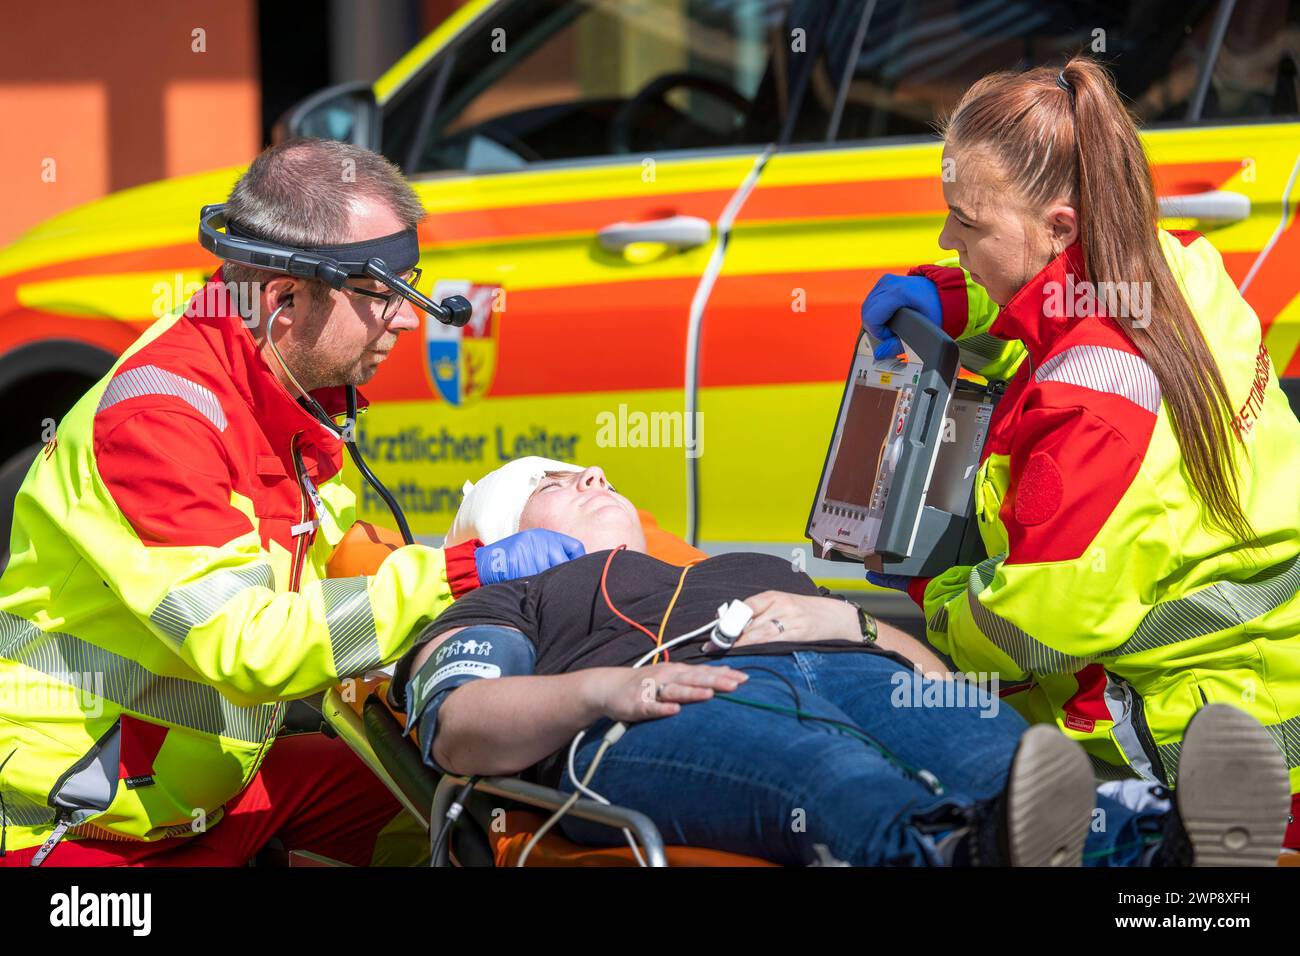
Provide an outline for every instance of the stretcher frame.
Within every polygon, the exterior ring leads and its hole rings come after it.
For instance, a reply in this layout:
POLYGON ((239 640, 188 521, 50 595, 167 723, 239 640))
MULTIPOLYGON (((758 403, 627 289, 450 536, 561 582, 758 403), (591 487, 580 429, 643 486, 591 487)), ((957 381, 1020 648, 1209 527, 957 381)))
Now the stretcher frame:
MULTIPOLYGON (((365 700, 360 716, 342 697, 337 686, 324 693, 321 712, 326 725, 369 767, 408 812, 431 832, 435 821, 440 825, 457 793, 469 778, 445 774, 431 787, 431 774, 397 720, 373 694, 365 700), (372 736, 384 742, 399 762, 405 764, 403 779, 396 778, 375 748, 372 736)), ((631 809, 580 798, 568 811, 568 815, 614 829, 631 831, 650 867, 668 867, 665 845, 660 831, 646 815, 631 809)), ((483 776, 475 785, 475 793, 510 800, 532 808, 553 812, 570 799, 572 795, 511 776, 483 776)), ((465 865, 493 865, 493 853, 479 827, 458 827, 457 861, 465 865)), ((438 860, 430 860, 430 866, 446 867, 451 865, 452 839, 445 840, 438 860)))

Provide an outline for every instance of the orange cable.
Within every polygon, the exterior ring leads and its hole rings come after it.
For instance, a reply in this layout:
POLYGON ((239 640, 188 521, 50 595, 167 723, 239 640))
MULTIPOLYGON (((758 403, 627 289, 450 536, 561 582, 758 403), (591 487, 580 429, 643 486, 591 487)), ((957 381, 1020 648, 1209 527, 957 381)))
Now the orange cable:
MULTIPOLYGON (((669 603, 661 623, 656 641, 656 646, 661 646, 669 617, 677 599, 681 592, 686 575, 691 568, 705 559, 697 558, 690 561, 684 566, 675 591, 669 603)), ((664 650, 665 661, 670 661, 669 652, 664 650)), ((658 663, 658 656, 657 652, 651 663, 658 663)))

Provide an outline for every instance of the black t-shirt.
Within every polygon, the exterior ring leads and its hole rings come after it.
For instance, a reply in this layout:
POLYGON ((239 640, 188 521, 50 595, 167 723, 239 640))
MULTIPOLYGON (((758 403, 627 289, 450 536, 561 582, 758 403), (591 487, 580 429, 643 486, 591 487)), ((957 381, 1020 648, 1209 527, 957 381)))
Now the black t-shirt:
MULTIPOLYGON (((516 627, 535 647, 534 675, 553 675, 597 666, 630 666, 655 646, 653 639, 614 615, 601 593, 601 579, 611 552, 605 550, 570 561, 535 576, 480 588, 459 599, 420 634, 413 649, 398 662, 389 692, 394 703, 403 708, 412 662, 419 647, 454 628, 484 624, 516 627)), ((708 559, 688 570, 664 632, 664 643, 714 620, 720 605, 770 590, 813 596, 829 594, 785 559, 755 553, 730 553, 708 559)), ((639 552, 615 552, 605 581, 610 599, 618 611, 656 635, 683 569, 639 552)), ((897 654, 859 640, 840 640, 759 643, 734 649, 734 654, 779 655, 802 651, 886 654, 909 671, 912 665, 897 654)), ((563 775, 564 748, 527 770, 523 776, 554 788, 563 775)), ((703 652, 706 634, 668 651, 672 662, 693 663, 725 659, 725 654, 703 652)))
MULTIPOLYGON (((420 634, 416 647, 452 629, 481 623, 516 627, 532 642, 536 652, 534 674, 551 675, 597 666, 630 666, 655 646, 652 639, 615 615, 601 594, 601 577, 611 553, 605 550, 567 562, 538 575, 476 589, 458 600, 420 634)), ((770 590, 813 596, 828 594, 805 573, 794 570, 790 561, 769 554, 731 553, 709 558, 688 571, 664 632, 664 643, 714 620, 720 605, 770 590)), ((683 570, 642 553, 626 550, 614 554, 605 580, 610 600, 621 613, 656 635, 683 570)), ((890 653, 860 640, 838 640, 760 643, 736 648, 734 654, 781 655, 796 651, 890 653)), ((668 652, 671 661, 690 663, 719 660, 719 653, 704 653, 707 633, 668 652)), ((409 678, 414 649, 399 662, 392 687, 398 701, 409 678)))

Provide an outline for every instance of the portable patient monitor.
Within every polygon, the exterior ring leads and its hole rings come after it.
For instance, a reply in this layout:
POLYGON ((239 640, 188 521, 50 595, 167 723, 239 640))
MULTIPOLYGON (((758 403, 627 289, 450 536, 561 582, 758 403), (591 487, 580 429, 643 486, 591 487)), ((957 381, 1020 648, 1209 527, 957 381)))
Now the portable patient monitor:
POLYGON ((905 346, 906 358, 873 359, 874 340, 864 331, 859 337, 833 435, 806 530, 817 557, 857 562, 874 571, 913 576, 933 576, 959 564, 974 564, 986 557, 973 517, 973 485, 993 408, 1001 392, 1001 384, 985 387, 958 379, 959 349, 952 339, 914 310, 904 308, 895 313, 889 325, 905 346))

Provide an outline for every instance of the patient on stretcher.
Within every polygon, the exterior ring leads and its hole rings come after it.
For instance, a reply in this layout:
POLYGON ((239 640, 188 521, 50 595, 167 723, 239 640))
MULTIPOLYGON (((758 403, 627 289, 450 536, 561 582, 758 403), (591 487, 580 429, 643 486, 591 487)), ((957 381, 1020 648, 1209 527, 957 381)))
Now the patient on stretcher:
MULTIPOLYGON (((763 554, 733 552, 683 567, 649 557, 635 507, 611 487, 602 470, 523 458, 468 488, 448 542, 477 537, 489 544, 518 530, 541 526, 582 540, 588 554, 539 575, 478 589, 462 598, 430 625, 398 665, 392 687, 430 767, 458 774, 524 774, 571 793, 578 781, 609 801, 647 813, 670 843, 713 848, 789 864, 809 864, 823 849, 854 865, 910 864, 1078 865, 1086 844, 1090 861, 1117 866, 1144 862, 1161 852, 1162 832, 1179 829, 1158 808, 1137 812, 1096 793, 1090 764, 1081 750, 1052 727, 1033 727, 989 694, 925 695, 919 690, 952 679, 934 653, 900 631, 879 623, 874 641, 855 605, 830 596, 787 560, 763 554), (722 604, 743 599, 755 612, 736 644, 725 652, 709 644, 709 627, 722 604), (1104 831, 1089 827, 1095 804, 1107 811, 1104 831), (675 638, 699 628, 700 637, 654 653, 675 638), (610 745, 603 738, 620 722, 627 730, 610 745), (585 729, 583 742, 570 754, 570 742, 585 729)), ((619 832, 566 816, 559 827, 573 841, 599 846, 621 843, 619 832)))

